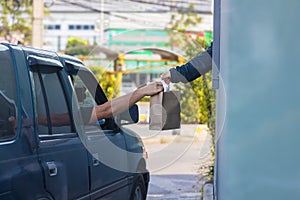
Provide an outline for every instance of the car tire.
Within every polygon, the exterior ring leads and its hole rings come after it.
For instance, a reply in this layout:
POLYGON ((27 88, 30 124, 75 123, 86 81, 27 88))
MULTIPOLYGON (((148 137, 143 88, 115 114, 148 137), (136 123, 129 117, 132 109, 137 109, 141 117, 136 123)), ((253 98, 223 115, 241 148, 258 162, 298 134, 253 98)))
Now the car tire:
POLYGON ((133 184, 133 185, 131 193, 130 200, 146 200, 146 189, 144 180, 142 175, 137 175, 133 184))

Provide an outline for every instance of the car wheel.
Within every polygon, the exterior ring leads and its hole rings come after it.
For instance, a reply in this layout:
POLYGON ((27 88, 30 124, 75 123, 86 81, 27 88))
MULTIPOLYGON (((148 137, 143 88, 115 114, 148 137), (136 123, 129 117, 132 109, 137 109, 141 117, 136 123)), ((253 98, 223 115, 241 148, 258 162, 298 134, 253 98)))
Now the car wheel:
POLYGON ((142 176, 143 175, 138 175, 135 180, 133 184, 132 190, 131 192, 131 196, 130 200, 145 200, 146 198, 146 190, 144 180, 142 176))

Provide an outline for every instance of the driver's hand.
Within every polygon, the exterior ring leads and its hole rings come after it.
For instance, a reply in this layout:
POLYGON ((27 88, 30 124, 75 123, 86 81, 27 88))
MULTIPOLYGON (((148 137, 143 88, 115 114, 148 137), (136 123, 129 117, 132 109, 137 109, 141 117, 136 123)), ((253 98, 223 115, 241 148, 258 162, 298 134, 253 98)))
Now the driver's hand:
POLYGON ((147 84, 147 85, 140 88, 138 89, 141 90, 144 96, 152 96, 164 90, 163 85, 161 82, 151 82, 147 84))

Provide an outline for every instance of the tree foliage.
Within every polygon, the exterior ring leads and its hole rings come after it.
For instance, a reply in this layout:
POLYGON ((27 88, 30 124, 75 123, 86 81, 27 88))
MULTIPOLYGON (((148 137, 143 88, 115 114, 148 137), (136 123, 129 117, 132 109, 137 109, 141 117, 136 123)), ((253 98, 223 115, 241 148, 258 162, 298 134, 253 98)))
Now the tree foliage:
MULTIPOLYGON (((207 124, 211 117, 212 110, 211 110, 214 99, 212 92, 209 88, 211 88, 211 73, 209 73, 204 76, 200 77, 189 84, 186 84, 183 88, 181 99, 181 117, 183 123, 200 123, 207 124)), ((181 13, 180 12, 172 16, 170 26, 168 29, 168 31, 171 37, 171 41, 170 42, 172 47, 179 49, 183 51, 187 59, 190 59, 206 49, 208 43, 204 38, 200 38, 197 34, 193 35, 187 33, 190 28, 201 22, 202 19, 199 17, 197 13, 192 12, 194 7, 191 5, 187 14, 181 13)))
POLYGON ((117 82, 116 78, 112 75, 110 74, 101 67, 99 66, 91 66, 93 67, 89 67, 89 68, 95 75, 100 84, 108 99, 111 99, 115 97, 119 96, 120 90, 117 84, 117 82))
POLYGON ((21 42, 26 45, 27 44, 31 42, 32 30, 32 16, 31 18, 32 12, 32 0, 1 0, 1 11, 2 9, 1 17, 1 21, 0 36, 4 37, 7 40, 11 42, 13 35, 18 35, 19 42, 21 42))
POLYGON ((83 48, 88 45, 89 45, 89 41, 87 40, 82 39, 74 37, 69 37, 67 43, 66 47, 66 51, 65 53, 69 55, 88 55, 90 54, 90 50, 86 48, 83 48), (75 47, 79 47, 80 48, 75 48, 75 47))
MULTIPOLYGON (((199 169, 202 176, 199 181, 203 180, 207 182, 212 182, 214 177, 214 168, 215 146, 215 130, 216 116, 215 111, 216 107, 215 102, 215 91, 211 89, 211 78, 212 74, 210 72, 205 75, 191 82, 190 86, 185 86, 182 92, 184 94, 181 100, 181 117, 183 120, 183 122, 189 123, 193 123, 198 122, 208 124, 209 129, 209 133, 211 137, 211 157, 207 161, 200 165, 199 169), (198 108, 196 104, 198 104, 198 108)), ((201 21, 197 14, 193 13, 189 13, 185 17, 183 13, 179 13, 178 16, 172 17, 173 23, 169 30, 171 34, 172 38, 171 43, 173 47, 175 46, 184 51, 187 59, 190 59, 205 49, 211 42, 198 37, 192 37, 186 34, 186 30, 191 26, 193 26, 201 21)), ((192 5, 189 10, 192 11, 193 7, 192 5)))
MULTIPOLYGON (((100 66, 89 66, 89 68, 94 74, 99 82, 99 83, 106 95, 108 99, 111 99, 120 95, 120 90, 118 86, 116 77, 108 72, 100 66)), ((85 48, 89 46, 89 41, 74 37, 69 37, 68 40, 65 53, 69 55, 76 55, 85 56, 90 55, 91 52, 89 48, 85 48)))

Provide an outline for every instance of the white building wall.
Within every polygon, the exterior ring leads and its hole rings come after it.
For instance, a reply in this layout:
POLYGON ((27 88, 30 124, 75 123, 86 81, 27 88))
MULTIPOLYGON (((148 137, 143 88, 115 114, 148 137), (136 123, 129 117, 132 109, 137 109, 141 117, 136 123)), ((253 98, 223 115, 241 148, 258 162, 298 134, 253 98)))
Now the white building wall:
MULTIPOLYGON (((87 40, 92 44, 95 42, 99 43, 100 39, 100 32, 97 32, 97 20, 100 21, 100 12, 95 11, 100 9, 100 2, 91 1, 89 6, 86 4, 87 7, 76 5, 76 3, 85 3, 88 1, 81 0, 75 1, 75 4, 70 4, 57 0, 49 9, 49 15, 45 16, 44 23, 46 25, 55 25, 57 24, 61 26, 61 30, 44 30, 44 46, 43 48, 56 51, 65 49, 68 37, 78 37, 87 40), (69 30, 69 24, 93 25, 96 28, 93 30, 69 30)), ((111 1, 104 1, 104 11, 111 13, 109 14, 104 14, 104 29, 115 28, 132 30, 139 29, 154 29, 163 30, 167 27, 173 13, 168 6, 132 2, 130 1, 111 1), (156 13, 154 12, 161 9, 162 13, 156 13)), ((202 18, 202 22, 190 31, 205 31, 212 30, 212 14, 199 14, 202 18)), ((209 0, 203 3, 206 4, 202 7, 205 12, 210 12, 211 1, 209 0)), ((106 45, 107 39, 107 34, 104 32, 104 45, 106 45)), ((198 2, 196 1, 191 2, 192 3, 198 2)))
POLYGON ((99 16, 93 13, 89 14, 85 13, 70 13, 66 14, 62 13, 52 13, 49 17, 45 18, 44 23, 45 26, 50 25, 60 25, 60 30, 50 30, 44 29, 44 48, 51 50, 64 50, 66 46, 69 37, 77 37, 82 39, 87 40, 92 44, 95 42, 99 43, 100 39, 100 34, 95 30, 97 29, 91 30, 70 30, 68 25, 80 25, 85 26, 83 25, 94 26, 96 29, 96 21, 99 16))

